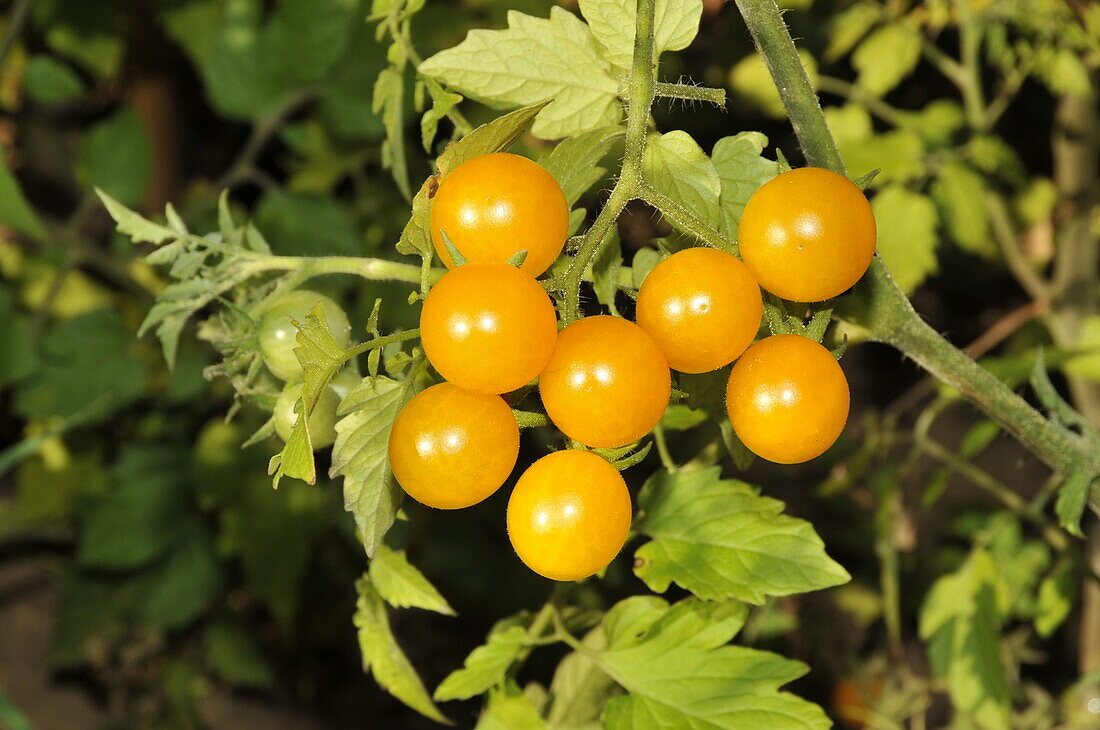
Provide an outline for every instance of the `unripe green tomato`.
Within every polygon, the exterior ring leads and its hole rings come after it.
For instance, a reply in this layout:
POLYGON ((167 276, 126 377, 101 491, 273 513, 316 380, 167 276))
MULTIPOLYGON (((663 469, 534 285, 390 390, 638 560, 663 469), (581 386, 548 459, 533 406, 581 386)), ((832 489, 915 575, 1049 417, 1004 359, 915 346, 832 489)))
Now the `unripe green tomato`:
POLYGON ((335 301, 317 292, 306 290, 296 290, 281 297, 264 310, 258 329, 259 341, 265 364, 272 374, 286 382, 302 376, 302 370, 295 354, 297 329, 292 323, 292 319, 304 324, 306 316, 318 302, 322 303, 324 313, 330 330, 337 343, 344 347, 348 345, 350 337, 350 326, 345 312, 335 301))
MULTIPOLYGON (((309 419, 308 429, 314 451, 329 446, 335 441, 336 435, 335 425, 337 418, 336 413, 341 397, 331 385, 324 389, 309 419)), ((273 413, 276 431, 285 443, 289 440, 297 419, 295 405, 302 394, 303 383, 299 381, 285 385, 276 402, 273 413)))

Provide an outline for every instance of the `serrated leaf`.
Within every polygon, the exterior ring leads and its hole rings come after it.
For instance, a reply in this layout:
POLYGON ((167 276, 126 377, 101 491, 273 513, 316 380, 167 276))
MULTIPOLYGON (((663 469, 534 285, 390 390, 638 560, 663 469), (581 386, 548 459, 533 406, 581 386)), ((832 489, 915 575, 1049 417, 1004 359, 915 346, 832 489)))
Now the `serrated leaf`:
POLYGON ((618 289, 618 281, 623 262, 621 250, 621 244, 617 231, 613 228, 604 242, 597 251, 591 265, 594 292, 599 302, 610 309, 611 313, 617 313, 615 300, 618 289))
POLYGON ((586 132, 577 136, 563 140, 539 160, 540 164, 557 180, 563 191, 569 205, 573 206, 581 196, 606 173, 606 169, 597 165, 605 157, 611 148, 626 133, 622 127, 605 127, 586 132))
POLYGON ((643 173, 647 183, 693 212, 716 230, 722 224, 722 212, 719 201, 722 190, 721 182, 714 163, 691 137, 685 132, 677 130, 661 135, 651 136, 645 150, 643 161, 643 173))
POLYGON ((984 730, 1011 730, 1010 693, 1000 652, 1000 627, 1004 619, 1002 594, 1004 590, 999 578, 997 566, 989 554, 982 550, 975 550, 958 572, 939 578, 926 596, 920 615, 920 636, 927 642, 933 673, 946 680, 948 690, 957 711, 984 730))
POLYGON ((463 162, 479 155, 507 150, 530 126, 540 111, 546 106, 545 102, 508 113, 478 127, 461 139, 447 146, 436 161, 439 176, 428 177, 414 197, 412 203, 412 213, 402 232, 396 247, 399 253, 415 255, 430 259, 434 250, 429 230, 430 202, 439 184, 439 180, 463 162))
MULTIPOLYGON (((594 730, 600 727, 599 720, 607 700, 622 691, 608 675, 602 671, 587 653, 574 651, 564 657, 556 668, 549 689, 552 701, 547 712, 547 721, 550 728, 574 730, 581 728, 588 730, 589 726, 594 730)), ((598 652, 606 649, 608 644, 603 627, 599 627, 588 632, 581 643, 589 650, 598 652)))
POLYGON ((398 644, 391 630, 385 604, 374 588, 369 576, 364 575, 355 583, 358 594, 357 606, 353 621, 357 629, 363 660, 364 671, 370 670, 378 684, 408 706, 427 717, 442 723, 450 723, 434 704, 416 671, 398 644))
POLYGON ((508 12, 509 28, 504 30, 472 30, 462 43, 426 59, 419 67, 420 73, 439 81, 469 97, 503 108, 534 104, 551 100, 533 125, 532 133, 545 139, 558 139, 620 122, 622 111, 617 99, 618 85, 587 26, 568 11, 556 6, 551 8, 549 20, 513 11, 508 12))
POLYGON ((852 65, 857 72, 857 85, 875 95, 882 95, 890 91, 916 68, 921 56, 922 35, 919 25, 904 18, 878 29, 859 44, 851 58, 852 65))
POLYGON ((180 236, 179 232, 168 227, 150 221, 122 204, 99 187, 94 190, 103 203, 109 214, 116 223, 118 232, 130 237, 134 243, 150 243, 159 245, 171 240, 177 240, 180 236))
MULTIPOLYGON (((602 48, 604 58, 622 70, 630 69, 632 63, 637 15, 637 4, 631 0, 580 0, 579 7, 593 34, 602 48)), ((657 0, 654 9, 654 61, 665 51, 681 50, 688 47, 697 34, 703 7, 703 0, 657 0)))
POLYGON ((936 230, 938 218, 934 204, 927 197, 909 191, 901 185, 892 184, 880 190, 871 203, 877 221, 891 221, 889 226, 881 226, 878 233, 877 251, 882 257, 895 281, 903 291, 911 292, 930 274, 938 269, 936 254, 937 239, 936 230))
POLYGON ((721 220, 719 230, 732 240, 736 238, 740 219, 748 200, 760 186, 778 174, 777 162, 762 157, 761 153, 768 143, 767 137, 757 132, 743 132, 736 135, 720 139, 715 145, 712 152, 712 161, 720 181, 720 198, 721 220))
POLYGON ((438 124, 453 108, 464 99, 461 95, 452 93, 445 90, 433 79, 425 78, 423 82, 432 101, 432 106, 422 115, 420 124, 421 130, 421 139, 424 150, 430 152, 438 130, 438 124))
POLYGON ((653 728, 690 728, 697 730, 764 728, 771 730, 825 730, 831 723, 819 707, 779 690, 781 686, 807 673, 806 665, 766 652, 726 644, 741 627, 748 611, 734 603, 718 604, 688 599, 669 608, 637 640, 627 645, 589 654, 595 663, 630 694, 609 700, 602 721, 609 730, 649 730, 653 728))
POLYGON ((719 479, 720 471, 717 467, 672 474, 657 471, 646 483, 638 497, 642 516, 633 529, 654 539, 637 550, 635 572, 653 591, 664 592, 674 582, 700 597, 710 599, 732 598, 760 605, 769 596, 781 596, 821 589, 847 582, 851 578, 843 568, 826 555, 822 541, 809 523, 782 514, 783 503, 760 495, 746 483, 719 479))
POLYGON ((394 607, 403 608, 415 607, 453 616, 455 612, 434 586, 429 583, 426 577, 409 562, 404 550, 396 551, 381 543, 369 565, 369 574, 375 588, 385 601, 394 607))
POLYGON ((404 135, 405 75, 402 69, 391 66, 381 71, 375 82, 372 99, 372 110, 381 116, 386 135, 382 148, 383 165, 391 171, 393 178, 399 189, 406 198, 411 197, 407 166, 404 135))
POLYGON ((367 377, 347 395, 338 411, 345 416, 336 424, 337 436, 332 455, 331 477, 344 476, 344 506, 354 516, 358 535, 368 555, 373 556, 395 518, 403 493, 393 476, 388 463, 388 440, 393 421, 407 400, 414 395, 412 380, 399 382, 383 376, 367 377))
POLYGON ((527 644, 527 631, 523 626, 508 625, 500 629, 494 629, 490 634, 485 644, 473 650, 464 663, 464 667, 448 675, 434 692, 433 697, 438 701, 466 699, 485 692, 503 679, 507 670, 527 644))

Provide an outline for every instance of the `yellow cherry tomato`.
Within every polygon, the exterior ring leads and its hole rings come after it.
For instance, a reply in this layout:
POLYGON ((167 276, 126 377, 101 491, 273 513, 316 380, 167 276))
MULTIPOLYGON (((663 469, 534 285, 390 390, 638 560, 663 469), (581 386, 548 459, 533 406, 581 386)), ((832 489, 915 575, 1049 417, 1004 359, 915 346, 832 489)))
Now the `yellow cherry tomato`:
POLYGON ((566 450, 550 454, 533 463, 519 479, 510 497, 507 512, 507 529, 513 547, 520 558, 530 569, 543 576, 558 581, 579 580, 600 571, 620 552, 627 538, 631 521, 631 500, 625 481, 614 467, 596 454, 579 450, 566 450))
POLYGON ((453 267, 453 261, 444 243, 441 231, 446 233, 451 242, 468 261, 506 262, 520 251, 526 250, 527 254, 522 270, 535 277, 546 270, 560 255, 567 235, 569 212, 567 201, 559 184, 543 167, 525 157, 508 153, 493 153, 475 157, 461 164, 443 179, 432 201, 430 213, 430 230, 435 249, 446 266, 453 267))
POLYGON ((420 322, 421 340, 430 362, 445 379, 461 387, 485 393, 498 394, 514 390, 533 380, 542 371, 553 352, 557 330, 555 310, 547 294, 535 280, 515 267, 504 263, 472 262, 446 273, 433 287, 424 301, 420 322))
POLYGON ((637 303, 637 322, 657 343, 672 369, 687 373, 703 373, 725 366, 742 354, 756 336, 763 313, 760 288, 747 267, 733 255, 708 248, 692 248, 675 253, 656 266, 648 275, 639 291, 637 303))
POLYGON ((800 335, 778 335, 763 339, 749 348, 734 365, 728 381, 726 394, 727 408, 733 428, 744 444, 758 456, 777 463, 790 464, 805 462, 822 454, 836 441, 845 426, 850 406, 849 387, 843 371, 833 355, 822 345, 800 335))
POLYGON ((624 446, 637 440, 649 432, 662 416, 667 406, 671 390, 671 380, 667 362, 654 340, 638 326, 620 318, 600 314, 574 322, 559 333, 553 356, 540 377, 539 387, 543 403, 550 418, 563 433, 586 446, 604 448, 624 446))
POLYGON ((519 429, 511 409, 499 396, 465 390, 448 383, 441 383, 423 391, 406 404, 395 420, 389 437, 389 461, 396 479, 410 496, 428 506, 441 509, 458 509, 476 504, 494 493, 509 476, 517 460, 519 447, 519 429))
POLYGON ((872 208, 859 188, 842 175, 820 168, 807 167, 788 171, 765 183, 748 201, 739 224, 739 242, 741 257, 764 289, 784 299, 801 302, 821 301, 841 294, 857 282, 868 268, 876 248, 876 226, 872 208))

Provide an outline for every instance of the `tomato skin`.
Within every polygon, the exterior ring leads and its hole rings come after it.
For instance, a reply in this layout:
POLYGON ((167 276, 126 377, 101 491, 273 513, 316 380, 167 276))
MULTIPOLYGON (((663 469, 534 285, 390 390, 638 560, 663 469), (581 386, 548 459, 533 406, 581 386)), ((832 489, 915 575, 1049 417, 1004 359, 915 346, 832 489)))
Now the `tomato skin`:
POLYGON ((350 326, 344 310, 333 300, 319 293, 308 290, 295 290, 280 297, 263 310, 257 332, 265 364, 273 375, 284 381, 289 381, 302 376, 302 369, 293 351, 297 346, 297 328, 292 324, 291 318, 303 324, 306 316, 318 302, 322 303, 327 322, 334 339, 342 346, 347 346, 350 338, 350 326))
POLYGON ((624 446, 637 440, 650 431, 663 415, 671 392, 671 378, 665 358, 652 338, 638 326, 624 319, 599 314, 574 322, 559 333, 555 351, 539 381, 540 394, 548 415, 557 427, 569 437, 589 447, 604 448, 624 446))
POLYGON ((858 187, 842 175, 820 168, 806 167, 785 172, 761 186, 748 202, 741 218, 738 235, 741 257, 764 289, 782 298, 799 302, 815 302, 838 296, 856 283, 868 268, 876 248, 876 225, 872 208, 858 187))
POLYGON ((726 403, 732 426, 745 445, 760 457, 781 464, 801 463, 819 456, 833 444, 843 430, 849 413, 850 395, 847 380, 835 357, 822 345, 800 335, 776 335, 764 339, 751 346, 734 365, 727 384, 726 403))
POLYGON ((510 497, 507 512, 507 528, 512 545, 520 559, 533 571, 551 580, 572 581, 587 577, 603 569, 621 550, 628 535, 632 512, 630 495, 624 480, 611 464, 594 453, 580 450, 566 450, 549 454, 532 464, 519 479, 510 497))
POLYGON ((747 267, 731 254, 708 248, 692 248, 677 252, 660 263, 647 276, 638 294, 636 321, 657 343, 672 369, 687 373, 708 372, 727 365, 743 353, 758 333, 763 312, 760 288, 747 267))
MULTIPOLYGON (((328 385, 322 393, 309 419, 308 429, 313 450, 324 448, 333 444, 336 438, 335 424, 337 419, 336 411, 341 399, 337 391, 328 385)), ((273 413, 276 431, 284 443, 290 439, 297 418, 294 408, 302 394, 303 382, 297 381, 286 384, 276 401, 273 413)))
POLYGON ((461 387, 484 393, 498 394, 515 390, 537 377, 551 357, 557 333, 556 314, 550 298, 535 280, 515 267, 503 263, 471 262, 448 272, 433 286, 424 302, 420 320, 421 340, 430 362, 445 379, 461 387))
POLYGON ((509 153, 492 153, 475 157, 459 165, 443 179, 432 201, 430 213, 430 229, 435 250, 448 268, 453 268, 453 262, 439 231, 445 231, 449 239, 468 261, 491 261, 504 263, 521 250, 528 251, 522 270, 533 276, 543 273, 561 254, 568 232, 569 207, 561 187, 545 168, 527 158, 509 153))
POLYGON ((519 444, 519 429, 512 411, 500 397, 462 389, 447 382, 427 388, 406 404, 395 420, 389 439, 389 460, 396 479, 409 495, 425 505, 440 509, 458 509, 477 504, 494 493, 508 478, 518 458, 519 444))

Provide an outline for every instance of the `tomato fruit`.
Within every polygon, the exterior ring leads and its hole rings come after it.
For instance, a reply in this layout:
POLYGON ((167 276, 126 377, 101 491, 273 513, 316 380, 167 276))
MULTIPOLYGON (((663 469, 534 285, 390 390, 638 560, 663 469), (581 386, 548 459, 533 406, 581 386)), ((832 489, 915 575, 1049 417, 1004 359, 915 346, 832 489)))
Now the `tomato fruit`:
POLYGON ((508 153, 493 153, 470 158, 445 176, 432 200, 430 215, 430 230, 435 249, 446 266, 453 269, 453 262, 441 235, 443 230, 457 250, 469 261, 506 262, 522 249, 528 253, 521 269, 532 276, 540 275, 558 258, 567 239, 569 208, 561 187, 545 168, 525 157, 508 153))
POLYGON ((448 383, 442 383, 424 390, 405 405, 395 420, 389 439, 390 465, 398 482, 411 497, 428 506, 441 509, 457 509, 474 505, 494 493, 509 476, 517 460, 519 447, 519 429, 511 409, 499 396, 465 390, 448 383))
POLYGON ((258 329, 259 342, 264 361, 271 373, 282 380, 287 381, 302 377, 302 369, 293 351, 297 346, 296 337, 298 330, 292 323, 292 319, 304 324, 306 316, 319 301, 322 305, 327 322, 334 339, 342 346, 347 346, 350 338, 350 326, 344 310, 333 300, 317 292, 306 290, 296 290, 283 295, 263 310, 258 329))
POLYGON ((857 282, 868 268, 876 248, 876 225, 872 209, 862 191, 844 176, 821 168, 806 167, 785 172, 761 186, 748 201, 739 224, 739 245, 742 259, 764 289, 782 298, 799 302, 819 301, 838 296, 857 282))
POLYGON ((557 427, 569 437, 589 447, 604 448, 624 446, 637 440, 649 432, 662 416, 667 406, 671 390, 671 380, 667 362, 654 340, 636 324, 617 317, 597 315, 574 322, 559 333, 554 354, 539 379, 540 394, 548 415, 557 427))
MULTIPOLYGON (((329 385, 322 393, 309 419, 308 428, 311 444, 315 450, 332 445, 336 438, 335 424, 337 419, 337 409, 342 397, 329 385)), ((295 406, 302 394, 303 382, 297 381, 286 384, 276 401, 273 414, 276 432, 284 442, 288 441, 292 433, 297 417, 295 406)))
POLYGON ((649 273, 638 293, 636 321, 657 343, 672 369, 687 373, 708 372, 729 364, 749 346, 757 334, 763 312, 760 288, 747 267, 733 255, 709 248, 692 248, 677 252, 660 263, 649 273))
POLYGON ((790 464, 805 462, 820 455, 834 443, 844 428, 849 411, 850 397, 847 380, 835 357, 823 345, 798 335, 778 335, 765 338, 750 347, 734 365, 727 384, 726 397, 727 408, 733 428, 744 444, 758 456, 777 463, 790 464))
POLYGON ((421 340, 426 354, 432 364, 443 377, 457 386, 484 393, 499 394, 515 390, 538 376, 553 352, 557 330, 555 310, 548 295, 531 276, 508 264, 484 262, 471 262, 448 272, 433 286, 424 302, 420 320, 421 340))
POLYGON ((549 454, 532 464, 519 479, 510 497, 507 510, 507 528, 512 545, 520 559, 533 571, 547 578, 560 581, 579 580, 600 571, 620 552, 627 538, 631 521, 631 499, 625 481, 613 466, 594 453, 578 450, 566 450, 549 454))

